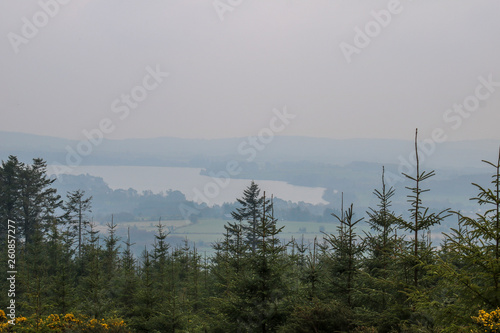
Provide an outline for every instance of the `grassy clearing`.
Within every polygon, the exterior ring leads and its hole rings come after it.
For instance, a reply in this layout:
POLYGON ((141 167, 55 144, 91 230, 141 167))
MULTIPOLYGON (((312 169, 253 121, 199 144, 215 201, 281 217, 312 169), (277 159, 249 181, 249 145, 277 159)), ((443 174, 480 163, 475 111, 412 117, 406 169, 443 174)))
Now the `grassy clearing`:
MULTIPOLYGON (((172 243, 177 244, 183 239, 187 238, 190 243, 196 245, 200 252, 213 253, 212 244, 222 239, 225 231, 224 226, 228 221, 223 219, 201 219, 194 224, 186 220, 166 220, 161 223, 171 232, 167 238, 172 243)), ((323 235, 322 231, 326 233, 336 233, 337 222, 332 219, 332 222, 327 223, 323 222, 278 221, 278 227, 285 226, 281 235, 282 240, 290 240, 293 238, 299 240, 304 236, 305 243, 312 242, 315 237, 322 239, 323 235)), ((130 222, 121 222, 117 224, 121 230, 120 234, 124 235, 124 231, 128 228, 135 231, 131 236, 141 245, 151 246, 154 240, 154 233, 156 233, 158 221, 134 221, 130 222)), ((361 224, 357 234, 363 234, 362 230, 367 230, 366 224, 361 224)))

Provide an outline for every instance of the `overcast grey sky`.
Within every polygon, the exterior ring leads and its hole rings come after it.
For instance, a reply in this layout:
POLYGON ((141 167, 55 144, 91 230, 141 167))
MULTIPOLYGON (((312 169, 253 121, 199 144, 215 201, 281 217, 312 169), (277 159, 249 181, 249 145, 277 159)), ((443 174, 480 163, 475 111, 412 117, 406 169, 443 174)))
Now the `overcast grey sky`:
POLYGON ((18 1, 0 1, 0 101, 1 113, 0 130, 15 131, 77 139, 83 139, 82 131, 97 128, 102 119, 110 119, 115 128, 105 137, 116 138, 172 136, 190 138, 242 137, 256 134, 270 123, 274 108, 286 108, 297 117, 279 134, 338 138, 387 138, 412 139, 414 128, 419 127, 423 137, 428 137, 435 128, 442 128, 450 140, 475 139, 500 139, 500 83, 484 85, 484 80, 500 82, 500 1, 430 0, 383 0, 218 0, 218 13, 212 0, 64 0, 18 1), (170 74, 157 85, 154 80, 146 79, 151 90, 126 117, 121 96, 142 85, 149 72, 159 70, 170 74), (347 58, 340 45, 355 47, 356 29, 372 28, 370 41, 347 58), (378 24, 372 11, 388 10, 390 6, 394 11, 389 19, 381 14, 378 24), (467 101, 472 112, 446 111, 467 101), (482 100, 475 109, 477 86, 483 84, 478 90, 482 100), (28 26, 36 23, 35 31, 28 26))

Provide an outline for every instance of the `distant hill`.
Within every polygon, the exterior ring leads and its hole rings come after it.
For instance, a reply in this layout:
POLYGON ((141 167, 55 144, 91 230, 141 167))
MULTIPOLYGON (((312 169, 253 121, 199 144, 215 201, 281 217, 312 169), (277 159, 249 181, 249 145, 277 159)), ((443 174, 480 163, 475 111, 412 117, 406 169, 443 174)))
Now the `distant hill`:
MULTIPOLYGON (((334 208, 339 207, 342 192, 346 202, 354 202, 359 212, 363 212, 377 204, 372 192, 376 188, 380 188, 380 179, 383 164, 388 175, 401 175, 401 167, 413 151, 413 142, 400 140, 366 139, 336 140, 324 138, 294 137, 277 137, 261 150, 255 150, 255 159, 246 160, 251 156, 248 138, 237 138, 210 140, 170 138, 103 140, 101 144, 92 148, 92 153, 82 158, 81 165, 159 166, 194 167, 201 168, 204 174, 218 173, 225 170, 228 161, 237 160, 242 171, 233 177, 238 178, 260 180, 280 180, 295 185, 326 188, 323 198, 334 208)), ((489 187, 491 168, 487 168, 481 160, 497 161, 499 142, 492 140, 449 142, 439 144, 431 156, 421 155, 422 170, 436 169, 436 175, 424 185, 432 190, 424 196, 432 209, 452 208, 472 213, 477 207, 476 203, 469 200, 478 191, 471 185, 472 181, 489 187)), ((59 163, 64 165, 68 149, 76 149, 79 141, 20 133, 0 132, 0 159, 4 160, 11 154, 28 163, 34 157, 42 157, 50 164, 59 163)), ((394 184, 396 195, 393 199, 393 209, 402 213, 407 211, 408 182, 401 179, 394 184)), ((111 211, 131 213, 123 208, 132 206, 124 200, 113 206, 111 211)), ((85 188, 86 184, 80 184, 80 188, 85 188)))
MULTIPOLYGON (((240 161, 253 157, 252 151, 256 153, 253 162, 291 162, 306 161, 312 163, 325 163, 337 165, 346 165, 353 162, 364 162, 399 165, 401 159, 407 160, 413 149, 413 142, 402 140, 376 139, 356 139, 342 140, 323 138, 278 136, 271 143, 261 146, 262 150, 257 150, 250 145, 247 138, 237 138, 206 140, 200 139, 186 139, 167 137, 146 139, 102 140, 101 144, 92 147, 92 153, 82 158, 81 165, 131 165, 208 167, 213 163, 234 159, 240 161)), ((57 163, 66 164, 67 148, 75 150, 79 141, 46 136, 0 131, 0 157, 3 161, 10 154, 18 156, 22 160, 30 161, 32 157, 42 157, 50 164, 57 163)), ((496 158, 500 142, 493 140, 479 140, 475 141, 448 142, 437 144, 435 152, 431 156, 422 158, 424 166, 432 168, 446 168, 459 169, 475 172, 482 168, 481 160, 485 159, 492 160, 496 158)))

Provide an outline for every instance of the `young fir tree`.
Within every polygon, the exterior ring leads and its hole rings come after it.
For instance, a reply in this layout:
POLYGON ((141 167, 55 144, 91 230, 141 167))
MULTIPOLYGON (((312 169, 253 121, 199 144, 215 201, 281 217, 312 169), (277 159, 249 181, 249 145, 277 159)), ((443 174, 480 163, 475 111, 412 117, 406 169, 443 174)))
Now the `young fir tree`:
POLYGON ((330 292, 334 295, 336 299, 344 303, 347 307, 352 309, 355 306, 354 301, 354 294, 357 289, 357 284, 360 262, 360 257, 365 247, 364 243, 358 236, 356 232, 356 226, 363 218, 355 220, 353 210, 353 204, 340 216, 333 214, 341 224, 337 228, 337 234, 325 234, 324 238, 331 250, 329 261, 329 281, 327 282, 330 286, 330 292))
POLYGON ((258 240, 256 228, 264 215, 269 213, 270 206, 264 197, 260 196, 260 190, 258 185, 252 181, 249 187, 243 191, 243 198, 236 200, 242 206, 231 213, 234 220, 240 222, 243 228, 247 244, 249 245, 252 252, 255 252, 258 240), (261 209, 267 206, 266 210, 261 209))
POLYGON ((67 232, 62 232, 57 224, 53 223, 50 228, 47 241, 47 253, 49 260, 48 264, 49 284, 49 294, 48 303, 50 303, 52 313, 69 313, 75 304, 76 298, 76 290, 74 286, 76 277, 76 267, 75 263, 72 259, 74 255, 73 243, 73 239, 68 236, 67 232))
POLYGON ((244 291, 242 287, 242 282, 246 279, 247 263, 247 253, 242 251, 243 235, 241 224, 239 223, 230 224, 225 226, 225 231, 223 240, 215 243, 213 246, 215 253, 212 259, 212 266, 210 272, 214 276, 215 280, 213 291, 213 297, 209 311, 212 318, 209 325, 216 331, 222 331, 225 329, 229 331, 237 331, 242 324, 242 312, 245 306, 244 301, 244 291))
MULTIPOLYGON (((60 220, 56 215, 56 211, 62 203, 55 189, 51 187, 55 179, 49 179, 46 174, 46 163, 41 159, 35 157, 31 165, 20 163, 15 156, 9 156, 8 162, 2 162, 0 169, 0 215, 2 219, 0 223, 1 235, 7 235, 7 224, 9 219, 15 221, 17 262, 19 270, 17 294, 21 310, 41 316, 49 309, 48 299, 49 277, 48 267, 50 262, 47 243, 45 237, 46 233, 54 224, 58 224, 60 220)), ((4 245, 4 238, 0 236, 0 245, 4 245)))
POLYGON ((347 302, 353 303, 354 295, 357 281, 358 267, 360 263, 360 255, 362 251, 362 244, 358 242, 354 227, 360 220, 354 221, 351 208, 339 217, 335 215, 341 222, 337 235, 325 235, 325 244, 318 244, 315 240, 306 260, 305 277, 304 281, 309 292, 300 299, 294 297, 293 308, 285 323, 279 328, 278 332, 342 332, 352 330, 353 313, 347 302))
POLYGON ((172 331, 172 320, 170 314, 173 313, 172 305, 173 303, 172 299, 175 295, 172 291, 171 269, 172 265, 169 253, 170 246, 166 240, 169 233, 164 230, 164 226, 161 222, 161 217, 158 223, 153 246, 153 250, 151 254, 153 282, 157 299, 157 303, 155 307, 155 316, 150 321, 150 326, 161 332, 168 332, 172 331))
POLYGON ((418 128, 415 133, 415 147, 416 175, 412 176, 407 174, 402 174, 408 179, 414 183, 413 187, 405 187, 412 192, 408 196, 408 201, 412 206, 408 209, 410 216, 409 222, 400 218, 399 223, 405 230, 410 231, 413 235, 411 252, 406 256, 406 260, 409 264, 413 272, 412 283, 414 288, 418 289, 419 285, 419 281, 425 273, 422 268, 425 263, 429 261, 432 255, 432 248, 426 244, 423 240, 419 239, 419 233, 428 231, 433 226, 441 223, 448 215, 449 208, 436 213, 431 213, 428 207, 424 206, 422 199, 422 195, 430 190, 422 188, 422 183, 435 175, 434 171, 428 172, 424 171, 420 172, 420 167, 418 145, 418 128))
POLYGON ((320 274, 321 270, 320 261, 320 248, 316 236, 314 239, 312 244, 306 244, 304 240, 304 236, 303 234, 300 243, 293 239, 292 240, 292 253, 289 259, 291 262, 292 270, 291 274, 292 278, 291 282, 294 287, 292 290, 293 297, 295 298, 295 302, 302 302, 304 299, 309 301, 318 297, 318 286, 320 282, 320 274))
POLYGON ((105 272, 103 269, 103 250, 100 241, 99 231, 95 229, 95 225, 91 222, 89 233, 89 239, 82 249, 82 255, 83 271, 79 283, 79 290, 78 294, 82 297, 80 304, 80 311, 95 318, 101 318, 109 309, 109 300, 106 296, 106 287, 105 272))
POLYGON ((86 229, 90 222, 86 214, 87 212, 91 212, 92 201, 92 197, 85 198, 85 191, 81 190, 79 190, 72 192, 68 192, 67 196, 67 200, 64 206, 65 214, 65 218, 68 222, 72 231, 76 233, 78 251, 78 256, 81 257, 82 237, 86 229))
POLYGON ((214 244, 215 255, 213 259, 213 266, 212 271, 216 279, 215 292, 221 297, 216 297, 212 311, 214 318, 218 318, 219 324, 212 320, 212 326, 225 326, 229 330, 236 331, 247 325, 248 319, 251 315, 249 311, 247 283, 251 276, 250 259, 256 253, 258 246, 258 226, 262 219, 264 211, 269 212, 269 207, 263 209, 268 201, 260 194, 260 190, 257 184, 252 181, 250 186, 245 189, 242 199, 237 199, 241 207, 230 213, 236 222, 229 222, 224 226, 225 230, 224 239, 214 244))
POLYGON ((375 189, 373 193, 379 201, 377 205, 378 209, 371 209, 367 213, 369 218, 368 223, 371 229, 375 234, 369 234, 367 238, 369 243, 367 245, 375 262, 373 263, 382 276, 386 276, 387 272, 383 272, 385 271, 394 252, 394 239, 393 235, 394 227, 399 219, 391 209, 391 200, 395 193, 395 189, 393 187, 387 188, 384 177, 385 173, 384 167, 382 170, 382 187, 380 191, 375 189))
MULTIPOLYGON (((20 214, 21 200, 20 202, 19 170, 23 167, 16 157, 11 155, 7 161, 2 161, 0 168, 0 258, 1 262, 0 283, 0 290, 9 291, 9 284, 7 271, 11 271, 8 266, 9 262, 8 252, 8 248, 9 220, 14 221, 10 223, 11 228, 10 235, 16 237, 17 252, 19 252, 19 248, 21 244, 18 239, 20 235, 19 224, 15 221, 20 221, 20 214), (15 231, 15 235, 11 233, 15 231)), ((10 300, 7 296, 7 291, 0 293, 0 309, 6 309, 10 300)))
POLYGON ((376 326, 379 332, 388 332, 398 328, 399 322, 409 315, 399 311, 405 308, 402 304, 406 300, 400 292, 402 286, 398 285, 397 273, 398 267, 395 255, 396 249, 400 242, 395 235, 395 227, 400 218, 391 210, 392 198, 395 193, 395 188, 386 186, 385 177, 385 168, 382 168, 382 185, 380 190, 375 189, 373 193, 378 200, 377 209, 370 208, 367 214, 371 232, 367 233, 365 239, 366 249, 360 284, 360 288, 362 292, 361 301, 364 306, 357 309, 357 321, 365 326, 376 326))
POLYGON ((437 299, 436 294, 428 296, 434 304, 439 304, 439 309, 435 313, 443 326, 454 327, 466 325, 469 321, 470 316, 477 315, 477 311, 481 309, 489 311, 500 307, 500 150, 496 163, 482 161, 494 168, 490 187, 483 186, 475 183, 472 184, 479 190, 477 197, 470 199, 477 202, 481 211, 472 217, 456 211, 459 218, 459 228, 451 228, 451 233, 445 235, 445 245, 437 265, 433 266, 434 271, 441 279, 438 290, 441 297, 437 299))
POLYGON ((155 328, 154 318, 156 314, 156 309, 158 301, 158 296, 155 289, 153 271, 153 264, 150 258, 151 254, 145 248, 142 254, 142 264, 139 273, 139 277, 137 289, 133 305, 133 321, 130 325, 138 332, 152 332, 155 328))
POLYGON ((133 255, 131 248, 135 243, 131 243, 130 232, 130 228, 127 229, 127 240, 123 242, 125 243, 125 248, 121 255, 119 267, 119 278, 117 283, 118 295, 118 302, 121 314, 126 317, 133 317, 133 306, 137 290, 138 280, 136 273, 136 261, 133 255))
POLYGON ((16 291, 16 296, 20 296, 18 299, 21 306, 19 309, 21 313, 33 315, 38 319, 47 314, 49 310, 48 297, 48 292, 50 284, 49 271, 49 258, 47 254, 47 247, 41 232, 37 227, 31 235, 31 239, 30 243, 26 243, 20 249, 19 258, 22 263, 18 269, 19 284, 16 283, 16 290, 19 286, 19 292, 16 291))
POLYGON ((119 272, 119 256, 120 246, 118 243, 120 239, 116 235, 117 226, 114 222, 114 218, 112 214, 111 222, 107 224, 108 233, 104 240, 103 265, 106 297, 108 298, 114 308, 116 308, 116 299, 118 294, 117 283, 119 272))
POLYGON ((288 295, 288 286, 284 284, 283 277, 284 273, 287 267, 287 262, 284 256, 286 250, 287 244, 283 244, 278 237, 285 226, 278 227, 276 218, 274 217, 271 198, 270 208, 266 206, 265 192, 264 191, 263 200, 262 214, 260 221, 255 228, 255 251, 250 258, 249 263, 251 271, 251 279, 247 281, 247 285, 245 289, 248 290, 246 303, 252 307, 246 311, 248 316, 244 324, 245 329, 254 332, 274 332, 284 321, 284 314, 286 310, 284 301, 288 295))
POLYGON ((30 242, 34 234, 37 230, 42 233, 47 231, 53 219, 61 219, 55 213, 57 209, 61 207, 62 201, 56 190, 50 186, 55 182, 46 175, 46 162, 39 158, 34 158, 32 165, 24 165, 19 171, 19 191, 21 203, 19 221, 20 233, 25 239, 26 243, 30 242))
POLYGON ((20 171, 25 167, 24 164, 18 161, 17 157, 10 155, 7 161, 2 161, 0 168, 0 241, 0 245, 5 243, 4 235, 5 237, 7 234, 7 226, 8 220, 19 221, 21 220, 21 209, 22 205, 20 193, 20 171))
POLYGON ((61 206, 62 202, 57 194, 55 189, 51 187, 55 179, 50 179, 46 174, 46 162, 39 158, 33 159, 32 165, 27 165, 18 161, 15 156, 9 156, 8 162, 2 162, 0 169, 0 231, 7 231, 6 230, 8 219, 15 220, 18 227, 17 232, 17 239, 23 239, 29 244, 33 235, 37 229, 43 232, 48 230, 54 218, 60 219, 55 214, 56 210, 61 206))
POLYGON ((210 310, 219 323, 212 321, 211 326, 230 331, 260 331, 264 332, 273 331, 283 319, 283 300, 287 292, 283 279, 284 271, 287 261, 284 255, 287 246, 282 244, 278 237, 283 228, 276 227, 276 220, 272 213, 272 204, 263 196, 257 199, 260 192, 257 185, 253 183, 245 192, 247 201, 246 207, 253 207, 262 211, 244 215, 248 222, 246 226, 242 217, 244 209, 239 209, 233 215, 238 222, 225 225, 225 238, 214 245, 215 252, 212 271, 217 279, 215 292, 221 296, 215 298, 215 304, 210 310), (245 238, 245 231, 249 232, 245 238))

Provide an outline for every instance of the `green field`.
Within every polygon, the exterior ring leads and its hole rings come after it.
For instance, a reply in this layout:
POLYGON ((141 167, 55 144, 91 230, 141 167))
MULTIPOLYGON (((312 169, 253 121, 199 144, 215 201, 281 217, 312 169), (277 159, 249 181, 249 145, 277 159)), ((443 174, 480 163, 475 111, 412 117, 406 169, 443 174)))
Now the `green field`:
MULTIPOLYGON (((192 223, 186 220, 170 220, 162 221, 162 225, 171 230, 167 240, 172 243, 177 243, 181 240, 187 238, 190 244, 195 244, 200 253, 206 251, 208 254, 213 252, 212 244, 219 240, 221 240, 225 231, 224 226, 228 220, 218 219, 201 219, 196 223, 192 223)), ((340 224, 333 222, 328 223, 322 222, 307 222, 285 221, 278 221, 278 227, 285 226, 279 237, 286 241, 293 239, 300 241, 303 235, 305 243, 312 242, 316 236, 320 241, 323 236, 322 230, 326 233, 336 233, 336 227, 340 224)), ((130 228, 132 241, 142 248, 146 245, 150 249, 154 240, 154 233, 156 233, 158 221, 135 221, 133 222, 120 222, 118 225, 119 229, 119 234, 123 235, 128 226, 130 228)), ((360 222, 357 231, 359 235, 363 235, 363 230, 368 231, 367 223, 360 222)))

